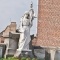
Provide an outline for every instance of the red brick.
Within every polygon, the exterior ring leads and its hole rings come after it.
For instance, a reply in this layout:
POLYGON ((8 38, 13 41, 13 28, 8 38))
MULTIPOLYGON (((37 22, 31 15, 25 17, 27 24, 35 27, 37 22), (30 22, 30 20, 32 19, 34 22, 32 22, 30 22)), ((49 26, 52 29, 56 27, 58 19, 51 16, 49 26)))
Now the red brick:
POLYGON ((59 46, 60 48, 60 0, 39 0, 38 5, 38 27, 37 31, 38 29, 37 35, 38 33, 37 37, 37 41, 35 45, 38 46, 57 46, 58 47, 59 46))

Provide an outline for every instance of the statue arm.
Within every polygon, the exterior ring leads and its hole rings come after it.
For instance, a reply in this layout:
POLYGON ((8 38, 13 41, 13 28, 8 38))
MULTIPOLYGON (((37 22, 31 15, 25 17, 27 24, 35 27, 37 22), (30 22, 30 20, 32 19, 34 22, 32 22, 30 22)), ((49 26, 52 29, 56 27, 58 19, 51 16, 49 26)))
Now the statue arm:
POLYGON ((29 10, 30 16, 30 29, 32 27, 34 18, 34 10, 32 9, 29 10))
POLYGON ((20 20, 19 31, 19 32, 23 32, 23 24, 22 26, 23 21, 22 23, 23 18, 23 16, 20 20))

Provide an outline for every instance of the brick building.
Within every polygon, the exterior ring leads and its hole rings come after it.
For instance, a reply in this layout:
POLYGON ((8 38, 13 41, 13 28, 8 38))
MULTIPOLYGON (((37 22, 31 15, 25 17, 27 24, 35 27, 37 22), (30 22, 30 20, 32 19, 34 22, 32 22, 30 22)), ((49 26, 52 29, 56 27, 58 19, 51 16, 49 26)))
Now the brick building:
POLYGON ((6 50, 4 55, 6 58, 6 55, 11 54, 11 55, 14 54, 14 53, 17 48, 18 39, 17 39, 13 37, 12 39, 12 34, 10 33, 16 33, 16 22, 11 22, 11 24, 6 27, 0 34, 0 48, 2 44, 2 46, 6 45, 6 50))
POLYGON ((38 29, 37 37, 37 41, 36 45, 39 46, 41 46, 44 47, 42 46, 46 47, 50 47, 48 46, 52 47, 50 46, 55 47, 60 47, 60 0, 39 0, 38 5, 38 27, 37 31, 38 29))
MULTIPOLYGON (((54 56, 56 51, 59 50, 60 50, 60 0, 38 0, 38 24, 37 33, 37 37, 35 42, 35 46, 39 47, 37 46, 39 46, 46 49, 44 50, 48 52, 46 53, 50 53, 51 59, 52 60, 54 60, 54 56)), ((47 59, 46 58, 46 60, 47 60, 47 59)))
POLYGON ((16 22, 11 22, 11 24, 6 27, 1 33, 0 31, 0 43, 4 43, 5 37, 8 37, 10 32, 16 32, 16 22))

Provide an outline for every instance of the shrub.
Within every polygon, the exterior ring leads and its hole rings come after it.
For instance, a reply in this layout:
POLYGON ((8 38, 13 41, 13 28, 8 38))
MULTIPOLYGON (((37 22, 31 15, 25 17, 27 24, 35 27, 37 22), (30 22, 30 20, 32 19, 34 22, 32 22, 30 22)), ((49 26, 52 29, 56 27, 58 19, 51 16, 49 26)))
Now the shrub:
POLYGON ((19 60, 19 59, 12 57, 8 57, 7 60, 19 60))
POLYGON ((22 57, 21 60, 26 60, 26 57, 22 57))
POLYGON ((30 60, 32 59, 28 57, 27 59, 26 57, 26 60, 30 60))
POLYGON ((32 60, 39 60, 37 58, 33 58, 32 60))
POLYGON ((0 58, 0 60, 20 60, 18 59, 13 57, 10 57, 6 58, 0 58))

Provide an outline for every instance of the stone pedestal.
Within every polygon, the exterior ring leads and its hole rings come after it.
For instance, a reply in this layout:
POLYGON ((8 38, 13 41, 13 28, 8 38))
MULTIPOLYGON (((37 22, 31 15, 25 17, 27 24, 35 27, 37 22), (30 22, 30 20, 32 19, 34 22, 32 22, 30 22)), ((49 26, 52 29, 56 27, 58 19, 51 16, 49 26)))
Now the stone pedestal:
POLYGON ((51 49, 53 50, 50 50, 50 58, 51 56, 50 60, 54 60, 55 58, 55 54, 56 50, 55 49, 51 49))
POLYGON ((33 57, 32 50, 23 50, 21 56, 28 57, 34 58, 33 57))
POLYGON ((45 60, 50 60, 50 55, 49 50, 48 48, 45 52, 45 60))
POLYGON ((45 60, 54 60, 55 58, 55 54, 56 50, 52 48, 53 49, 47 49, 45 52, 45 60))
POLYGON ((19 41, 18 37, 19 39, 19 34, 17 33, 9 33, 9 37, 5 37, 4 43, 6 44, 6 51, 4 56, 5 58, 9 56, 13 56, 15 54, 16 50, 18 47, 18 39, 19 41))
POLYGON ((18 50, 17 50, 14 56, 15 57, 29 57, 33 58, 34 57, 32 53, 32 50, 22 50, 22 52, 18 50))

